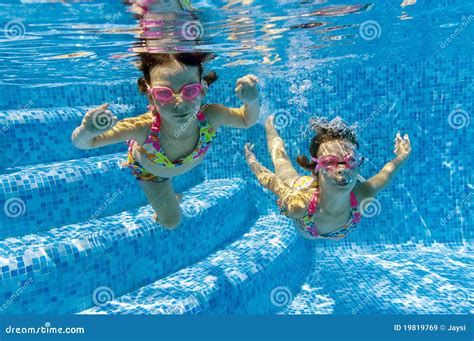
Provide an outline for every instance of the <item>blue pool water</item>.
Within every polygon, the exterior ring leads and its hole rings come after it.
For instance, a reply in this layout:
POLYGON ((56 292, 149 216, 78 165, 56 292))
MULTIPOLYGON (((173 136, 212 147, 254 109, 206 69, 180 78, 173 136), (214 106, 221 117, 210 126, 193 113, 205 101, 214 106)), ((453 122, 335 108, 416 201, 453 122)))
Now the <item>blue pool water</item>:
POLYGON ((26 1, 13 6, 7 2, 0 4, 4 38, 0 38, 0 125, 0 228, 0 309, 2 314, 187 314, 470 314, 474 313, 473 282, 473 138, 471 118, 474 110, 473 3, 453 0, 400 6, 402 2, 360 3, 351 14, 338 14, 342 1, 301 4, 296 1, 277 1, 273 7, 262 0, 246 5, 222 1, 200 2, 209 44, 219 55, 207 68, 216 70, 221 78, 211 87, 208 102, 239 106, 234 94, 235 79, 249 72, 259 76, 263 117, 249 130, 222 128, 204 163, 187 175, 172 179, 177 192, 182 194, 183 223, 176 231, 168 232, 152 221, 152 209, 129 171, 118 166, 126 159, 125 143, 92 150, 74 149, 69 137, 88 109, 107 101, 118 118, 142 115, 147 104, 136 88, 137 70, 129 62, 135 22, 121 3, 93 2, 54 4, 26 1), (410 135, 414 154, 399 175, 366 211, 359 228, 342 241, 308 241, 299 236, 291 221, 277 213, 274 195, 258 186, 243 158, 244 143, 254 142, 256 157, 272 170, 262 124, 267 115, 276 114, 276 124, 291 158, 307 153, 309 138, 308 119, 315 115, 340 116, 350 123, 358 121, 362 153, 368 158, 361 174, 368 179, 393 157, 393 140, 398 129, 410 135), (222 14, 217 22, 210 19, 216 10, 222 14))

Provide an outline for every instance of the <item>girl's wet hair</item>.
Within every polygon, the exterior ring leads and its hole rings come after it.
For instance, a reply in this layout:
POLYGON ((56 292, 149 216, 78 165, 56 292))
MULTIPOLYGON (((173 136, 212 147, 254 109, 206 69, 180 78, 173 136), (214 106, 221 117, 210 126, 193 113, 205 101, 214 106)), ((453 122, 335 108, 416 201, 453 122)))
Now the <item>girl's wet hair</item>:
POLYGON ((146 83, 150 84, 150 73, 153 68, 157 66, 164 65, 174 62, 177 62, 187 66, 198 67, 199 77, 203 79, 209 85, 218 79, 217 75, 213 70, 204 76, 203 75, 203 64, 214 57, 213 53, 195 52, 192 53, 159 54, 145 53, 139 53, 139 60, 137 64, 138 68, 143 72, 143 77, 138 79, 138 87, 141 92, 146 93, 147 89, 146 83))
MULTIPOLYGON (((326 118, 318 117, 310 119, 311 128, 315 131, 316 135, 311 139, 310 146, 310 155, 316 158, 321 144, 327 142, 336 140, 347 141, 355 145, 356 149, 359 148, 358 138, 356 133, 357 123, 350 126, 338 116, 329 122, 326 118)), ((309 160, 307 156, 303 155, 299 155, 297 158, 297 163, 302 167, 313 172, 316 166, 316 162, 309 160)))

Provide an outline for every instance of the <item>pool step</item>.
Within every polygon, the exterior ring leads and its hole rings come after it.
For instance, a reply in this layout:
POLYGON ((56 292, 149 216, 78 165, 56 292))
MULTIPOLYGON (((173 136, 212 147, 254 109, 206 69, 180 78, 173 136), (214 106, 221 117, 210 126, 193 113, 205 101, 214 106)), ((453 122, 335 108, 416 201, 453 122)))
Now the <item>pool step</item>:
POLYGON ((270 311, 277 308, 271 295, 282 286, 294 286, 304 273, 307 251, 290 220, 276 213, 259 217, 246 233, 237 240, 199 262, 128 294, 107 302, 97 302, 97 306, 80 313, 85 314, 171 314, 204 313, 227 314, 252 313, 258 310, 270 311))
POLYGON ((205 181, 186 191, 182 199, 183 224, 175 231, 167 231, 152 220, 152 210, 150 205, 88 222, 70 225, 18 238, 9 238, 0 242, 0 298, 5 302, 0 313, 15 314, 64 314, 77 312, 93 306, 93 293, 104 287, 110 288, 118 296, 125 294, 196 262, 242 233, 246 222, 252 219, 252 207, 245 181, 236 178, 205 181))
MULTIPOLYGON (((71 135, 75 128, 80 125, 86 112, 97 106, 85 107, 50 108, 46 109, 24 109, 0 111, 0 124, 1 128, 0 139, 0 173, 7 173, 16 171, 7 168, 70 160, 120 152, 126 153, 127 147, 124 143, 120 143, 99 148, 84 150, 79 149, 73 146, 71 140, 71 135)), ((109 109, 120 119, 127 117, 139 116, 145 112, 145 107, 136 107, 132 105, 110 105, 109 109)))
MULTIPOLYGON (((127 158, 125 153, 113 154, 60 162, 22 167, 15 172, 0 175, 0 200, 4 213, 0 215, 0 240, 9 237, 17 237, 28 234, 45 231, 68 224, 81 222, 110 215, 148 204, 147 200, 137 181, 128 168, 123 168, 119 165, 127 158)), ((194 168, 190 173, 173 179, 176 191, 180 193, 204 180, 202 171, 194 168)))
POLYGON ((311 269, 301 288, 294 292, 293 299, 277 314, 351 314, 355 315, 380 314, 474 314, 474 301, 468 297, 474 288, 472 265, 474 259, 471 242, 470 250, 466 247, 450 247, 445 244, 436 244, 429 246, 411 244, 375 245, 360 245, 326 248, 321 245, 314 245, 312 254, 313 262, 311 269))

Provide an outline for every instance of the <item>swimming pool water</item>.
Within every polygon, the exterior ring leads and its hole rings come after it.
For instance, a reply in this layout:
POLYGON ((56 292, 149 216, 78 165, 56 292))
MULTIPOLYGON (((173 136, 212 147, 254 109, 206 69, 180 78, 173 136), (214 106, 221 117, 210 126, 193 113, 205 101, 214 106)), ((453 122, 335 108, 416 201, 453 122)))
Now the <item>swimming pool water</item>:
MULTIPOLYGON (((306 46, 319 34, 305 28, 272 41, 283 61, 259 66, 255 55, 248 58, 257 62, 237 67, 225 66, 226 53, 213 63, 221 78, 210 88, 209 101, 234 106, 239 104, 233 93, 236 78, 251 71, 261 78, 262 116, 258 124, 247 130, 223 128, 204 163, 189 174, 173 179, 177 192, 183 193, 183 224, 174 232, 165 231, 151 220, 152 210, 128 169, 118 167, 127 155, 125 143, 87 151, 73 148, 69 136, 88 108, 106 102, 112 103, 112 111, 120 118, 142 114, 146 104, 135 88, 136 72, 122 60, 124 70, 111 73, 111 82, 102 72, 94 79, 87 71, 107 53, 122 53, 127 40, 108 47, 91 60, 76 59, 77 71, 72 72, 73 60, 64 72, 67 85, 57 79, 61 74, 60 64, 44 62, 55 71, 41 70, 35 79, 27 69, 3 67, 4 78, 0 92, 0 169, 1 236, 0 247, 0 308, 2 314, 51 313, 109 314, 164 313, 255 314, 469 314, 474 311, 472 262, 473 142, 471 116, 473 112, 473 62, 470 12, 459 2, 453 1, 430 9, 419 3, 403 9, 384 2, 354 16, 324 18, 331 26, 356 24, 375 19, 383 29, 373 45, 358 36, 328 40, 351 42, 320 50, 306 46), (270 114, 276 114, 276 124, 292 160, 307 151, 310 134, 307 123, 312 115, 341 116, 350 123, 358 121, 362 153, 368 158, 361 175, 368 178, 393 157, 393 138, 398 130, 409 133, 413 147, 413 156, 397 177, 366 210, 358 230, 340 242, 325 241, 309 242, 300 237, 288 219, 277 214, 274 195, 258 186, 243 158, 243 144, 253 142, 257 158, 271 168, 262 121, 270 114), (403 35, 413 31, 412 40, 405 45, 403 35), (409 30, 405 30, 406 15, 410 17, 409 30), (381 16, 381 8, 393 10, 381 16), (437 32, 428 38, 421 32, 437 32)), ((42 6, 21 5, 15 10, 30 34, 40 27, 34 18, 42 6)), ((255 11, 267 14, 267 19, 290 10, 294 4, 282 2, 272 11, 255 2, 255 11)), ((57 43, 61 53, 74 51, 63 44, 64 31, 55 38, 52 29, 49 43, 57 43)), ((29 45, 27 40, 17 42, 27 54, 47 48, 48 44, 29 45)), ((2 46, 3 59, 15 59, 12 40, 2 46)), ((92 5, 76 4, 70 8, 85 11, 92 5)), ((99 15, 107 7, 93 7, 99 15)), ((124 14, 122 25, 131 24, 124 14)), ((264 25, 257 21, 257 34, 264 25)), ((85 21, 85 14, 73 12, 85 21)), ((114 5, 108 13, 120 10, 114 5)))

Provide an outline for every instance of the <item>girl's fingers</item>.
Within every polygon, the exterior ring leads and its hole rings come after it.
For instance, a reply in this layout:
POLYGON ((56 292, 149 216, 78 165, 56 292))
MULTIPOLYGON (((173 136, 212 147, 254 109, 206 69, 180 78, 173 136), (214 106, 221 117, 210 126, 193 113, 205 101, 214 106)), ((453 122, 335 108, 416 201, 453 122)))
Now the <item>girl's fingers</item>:
POLYGON ((248 85, 251 86, 255 86, 256 82, 255 77, 251 77, 249 74, 246 78, 247 82, 248 85))
POLYGON ((108 103, 105 103, 89 111, 88 113, 94 113, 101 112, 107 110, 107 109, 109 105, 108 103))
POLYGON ((406 139, 406 144, 408 152, 411 152, 411 140, 410 142, 408 135, 406 139))
POLYGON ((107 110, 109 105, 108 103, 105 103, 99 106, 94 109, 93 110, 93 111, 97 110, 104 111, 102 110, 107 110))
POLYGON ((248 76, 254 83, 258 83, 258 77, 254 76, 256 75, 250 74, 248 76))
POLYGON ((255 86, 255 80, 248 76, 244 76, 246 77, 239 78, 237 81, 237 85, 250 86, 255 86))

